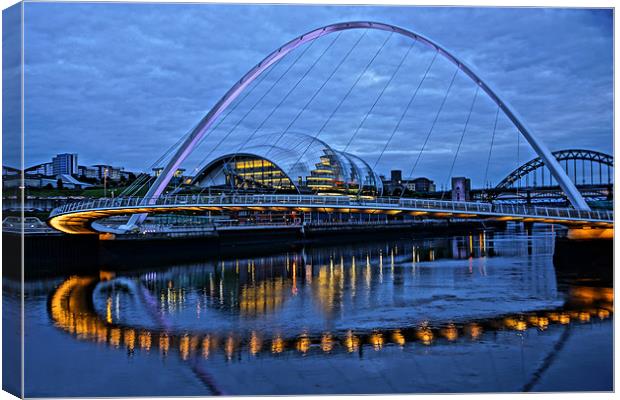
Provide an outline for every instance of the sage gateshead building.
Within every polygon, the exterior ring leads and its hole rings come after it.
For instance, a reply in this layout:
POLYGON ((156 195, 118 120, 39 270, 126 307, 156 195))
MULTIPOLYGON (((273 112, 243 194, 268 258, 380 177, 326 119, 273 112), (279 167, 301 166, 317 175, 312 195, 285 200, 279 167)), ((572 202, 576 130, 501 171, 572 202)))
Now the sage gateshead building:
POLYGON ((365 160, 355 155, 335 149, 323 141, 308 135, 287 133, 279 137, 275 135, 262 135, 245 142, 239 151, 221 155, 207 162, 197 173, 191 183, 203 189, 208 188, 223 190, 234 190, 258 192, 276 192, 365 195, 381 195, 383 190, 382 181, 365 160))

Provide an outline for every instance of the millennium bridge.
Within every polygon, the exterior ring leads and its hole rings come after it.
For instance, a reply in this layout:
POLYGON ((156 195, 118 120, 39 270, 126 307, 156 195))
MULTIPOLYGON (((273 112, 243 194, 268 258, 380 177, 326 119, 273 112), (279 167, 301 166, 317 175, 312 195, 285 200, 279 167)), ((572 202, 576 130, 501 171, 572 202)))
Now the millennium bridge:
MULTIPOLYGON (((592 209, 569 175, 568 160, 585 160, 590 162, 589 175, 593 184, 595 172, 592 162, 599 162, 598 185, 603 183, 601 163, 607 167, 607 187, 611 186, 611 162, 597 153, 574 150, 563 153, 552 152, 508 103, 469 66, 445 47, 419 33, 381 22, 353 21, 323 26, 292 39, 274 50, 237 81, 197 124, 156 162, 159 173, 154 180, 139 181, 116 198, 79 201, 54 209, 47 221, 53 228, 71 234, 133 232, 142 224, 149 214, 199 212, 275 211, 374 214, 415 217, 419 219, 485 219, 559 224, 583 230, 611 231, 613 227, 613 212, 592 209), (491 137, 483 183, 487 181, 496 135, 501 136, 498 120, 500 113, 515 131, 517 140, 524 139, 538 157, 518 169, 500 184, 498 191, 508 190, 522 179, 541 171, 541 182, 555 186, 573 208, 533 207, 527 205, 418 199, 406 197, 380 197, 381 189, 370 194, 361 191, 368 180, 376 184, 379 176, 374 170, 400 130, 408 136, 397 143, 400 151, 412 160, 411 177, 425 152, 459 73, 475 89, 462 128, 453 129, 459 136, 452 141, 459 146, 447 152, 452 159, 447 162, 446 183, 451 179, 479 94, 493 107, 491 137), (197 194, 183 195, 172 182, 183 163, 204 143, 209 153, 193 171, 205 171, 205 163, 219 147, 234 139, 240 141, 239 149, 225 155, 233 159, 241 155, 258 154, 278 171, 299 194, 257 194, 239 194, 203 195, 204 188, 197 194), (358 156, 346 152, 360 140, 358 135, 370 117, 380 115, 374 108, 390 91, 390 85, 408 59, 420 56, 411 51, 417 43, 432 56, 419 82, 406 90, 411 97, 402 111, 391 108, 396 125, 382 135, 371 129, 375 141, 385 137, 385 143, 376 142, 379 156, 372 167, 358 156), (419 136, 401 126, 427 79, 437 59, 442 59, 452 70, 450 83, 441 95, 437 111, 420 113, 432 117, 430 127, 419 136), (365 98, 374 99, 370 108, 354 104, 363 114, 358 124, 349 114, 344 117, 355 126, 344 148, 332 149, 317 139, 358 85, 365 98), (400 60, 379 86, 378 94, 371 93, 366 78, 392 38, 410 44, 401 56, 388 59, 400 60), (313 102, 332 98, 339 100, 336 104, 311 115, 322 124, 319 129, 307 128, 307 141, 292 137, 290 130, 304 113, 310 113, 313 102), (311 177, 326 182, 345 182, 340 195, 321 195, 318 190, 307 196, 296 185, 305 178, 307 183, 311 177), (271 116, 288 105, 295 116, 285 129, 278 128, 275 135, 261 137, 260 133, 271 116), (218 141, 213 138, 214 132, 245 99, 259 97, 218 141), (370 58, 357 75, 346 70, 346 77, 337 74, 356 51, 370 58), (300 76, 285 94, 263 101, 280 81, 285 82, 290 70, 300 76), (300 173, 298 168, 313 145, 321 148, 320 156, 305 163, 317 166, 316 175, 300 173), (357 48, 370 31, 386 35, 374 52, 357 48), (324 89, 335 76, 350 86, 344 95, 324 89), (307 78, 321 62, 331 72, 327 77, 309 82, 307 78), (116 228, 104 225, 98 220, 122 215, 129 216, 129 220, 116 228), (357 171, 344 177, 334 175, 329 160, 340 157, 343 161, 337 171, 357 171), (340 39, 346 31, 361 32, 346 51, 340 39), (262 120, 256 126, 245 118, 264 102, 269 109, 257 112, 262 120), (295 105, 288 95, 306 84, 302 105, 295 105), (298 62, 306 53, 316 57, 301 73, 298 62), (280 61, 299 48, 304 48, 288 65, 280 61), (260 97, 251 93, 264 82, 270 87, 260 97), (317 43, 328 43, 314 55, 307 51, 317 43), (240 126, 252 133, 247 138, 234 131, 240 126), (288 154, 291 159, 279 164, 276 154, 288 154), (335 60, 321 61, 329 51, 336 52, 335 60), (246 146, 253 143, 259 153, 248 152, 246 146), (415 148, 405 151, 401 147, 410 142, 415 148), (279 66, 285 70, 277 77, 273 77, 279 66), (334 37, 330 42, 322 41, 327 36, 334 37), (292 151, 295 146, 306 149, 292 151), (564 159, 566 168, 559 165, 564 159)), ((442 92, 436 85, 429 92, 442 92)), ((502 154, 502 163, 507 164, 506 155, 502 154)), ((515 154, 519 155, 519 142, 515 154)))
POLYGON ((120 215, 133 215, 149 213, 168 213, 194 211, 200 212, 261 211, 331 212, 400 215, 408 215, 423 218, 458 219, 465 218, 482 218, 506 221, 536 222, 560 224, 572 227, 613 228, 613 213, 605 210, 581 210, 568 208, 532 207, 521 205, 429 200, 387 197, 366 198, 354 198, 345 196, 293 195, 226 195, 212 196, 178 195, 153 198, 124 198, 89 200, 67 204, 54 210, 50 215, 49 224, 56 229, 70 234, 96 233, 100 232, 123 233, 126 229, 109 227, 95 222, 100 219, 120 215))

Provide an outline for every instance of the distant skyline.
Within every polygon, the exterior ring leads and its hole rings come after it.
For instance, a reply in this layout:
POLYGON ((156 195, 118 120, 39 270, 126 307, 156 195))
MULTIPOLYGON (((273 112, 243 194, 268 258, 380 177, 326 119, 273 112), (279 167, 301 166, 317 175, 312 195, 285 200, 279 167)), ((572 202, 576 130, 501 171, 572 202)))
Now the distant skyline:
MULTIPOLYGON (((25 3, 25 82, 26 166, 48 161, 57 153, 79 153, 80 164, 110 164, 134 171, 147 171, 152 162, 198 122, 221 97, 249 69, 281 44, 307 31, 331 23, 350 20, 375 20, 417 31, 446 46, 470 65, 508 101, 551 149, 584 148, 613 154, 613 14, 611 9, 488 8, 432 8, 426 7, 226 5, 200 4, 25 3)), ((442 131, 431 139, 429 150, 415 175, 429 176, 440 186, 446 178, 442 173, 450 164, 466 109, 472 97, 457 85, 447 104, 464 105, 459 111, 446 110, 441 117, 442 131)), ((454 171, 473 176, 476 187, 481 185, 482 156, 488 152, 492 115, 473 120, 454 171), (475 172, 465 170, 474 164, 475 172)), ((422 121, 413 122, 418 115, 431 115, 437 107, 420 102, 403 130, 411 133, 410 137, 398 131, 397 140, 414 143, 408 149, 392 144, 377 164, 378 173, 388 174, 391 165, 407 174, 418 142, 423 140, 414 128, 424 132, 422 121)), ((502 132, 488 177, 495 183, 516 166, 512 135, 502 132)), ((384 124, 373 128, 387 136, 409 97, 425 66, 421 63, 413 76, 394 87, 392 95, 397 100, 384 124)), ((367 136, 352 151, 374 164, 386 138, 373 133, 369 124, 367 136)), ((338 146, 360 117, 356 115, 346 122, 331 122, 321 139, 338 146)), ((521 139, 520 158, 522 163, 536 156, 521 139)), ((370 36, 363 53, 370 54, 378 47, 379 36, 370 36)), ((307 123, 294 128, 312 135, 319 125, 307 123)), ((344 77, 340 88, 332 93, 346 92, 344 77)), ((366 95, 377 92, 379 86, 370 86, 366 95)), ((394 55, 404 45, 395 42, 394 55)), ((385 78, 378 73, 377 83, 385 78)))

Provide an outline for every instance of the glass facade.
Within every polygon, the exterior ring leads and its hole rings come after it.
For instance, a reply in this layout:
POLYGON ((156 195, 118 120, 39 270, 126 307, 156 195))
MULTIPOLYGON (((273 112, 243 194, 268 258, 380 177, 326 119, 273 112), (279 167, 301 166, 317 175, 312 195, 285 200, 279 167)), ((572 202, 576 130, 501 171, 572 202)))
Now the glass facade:
POLYGON ((246 144, 242 152, 226 154, 211 160, 197 173, 192 183, 202 188, 213 187, 230 189, 292 191, 304 193, 382 194, 382 183, 378 176, 364 160, 351 154, 335 150, 326 143, 310 136, 301 134, 287 134, 276 140, 273 136, 256 138, 246 144), (265 145, 269 138, 273 145, 265 145), (282 146, 286 142, 286 147, 282 146))

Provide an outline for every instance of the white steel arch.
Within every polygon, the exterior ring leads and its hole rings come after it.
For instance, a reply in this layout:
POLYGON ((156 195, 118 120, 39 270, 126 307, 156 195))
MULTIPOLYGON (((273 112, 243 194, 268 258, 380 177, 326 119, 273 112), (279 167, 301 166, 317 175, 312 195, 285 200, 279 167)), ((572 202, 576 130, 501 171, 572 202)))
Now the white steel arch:
MULTIPOLYGON (((511 121, 545 163, 575 209, 590 210, 586 202, 547 147, 519 117, 517 113, 503 100, 498 96, 496 91, 483 81, 476 72, 444 47, 422 35, 393 25, 378 22, 360 21, 354 21, 328 25, 308 32, 288 42, 271 53, 239 79, 198 124, 187 138, 181 145, 150 188, 145 197, 149 202, 153 202, 157 197, 161 195, 179 166, 195 148, 218 117, 259 75, 276 62, 298 47, 304 44, 334 32, 357 29, 372 29, 393 32, 417 40, 435 50, 455 65, 477 84, 497 105, 511 121)), ((126 227, 130 227, 143 220, 146 216, 133 216, 126 227)))

